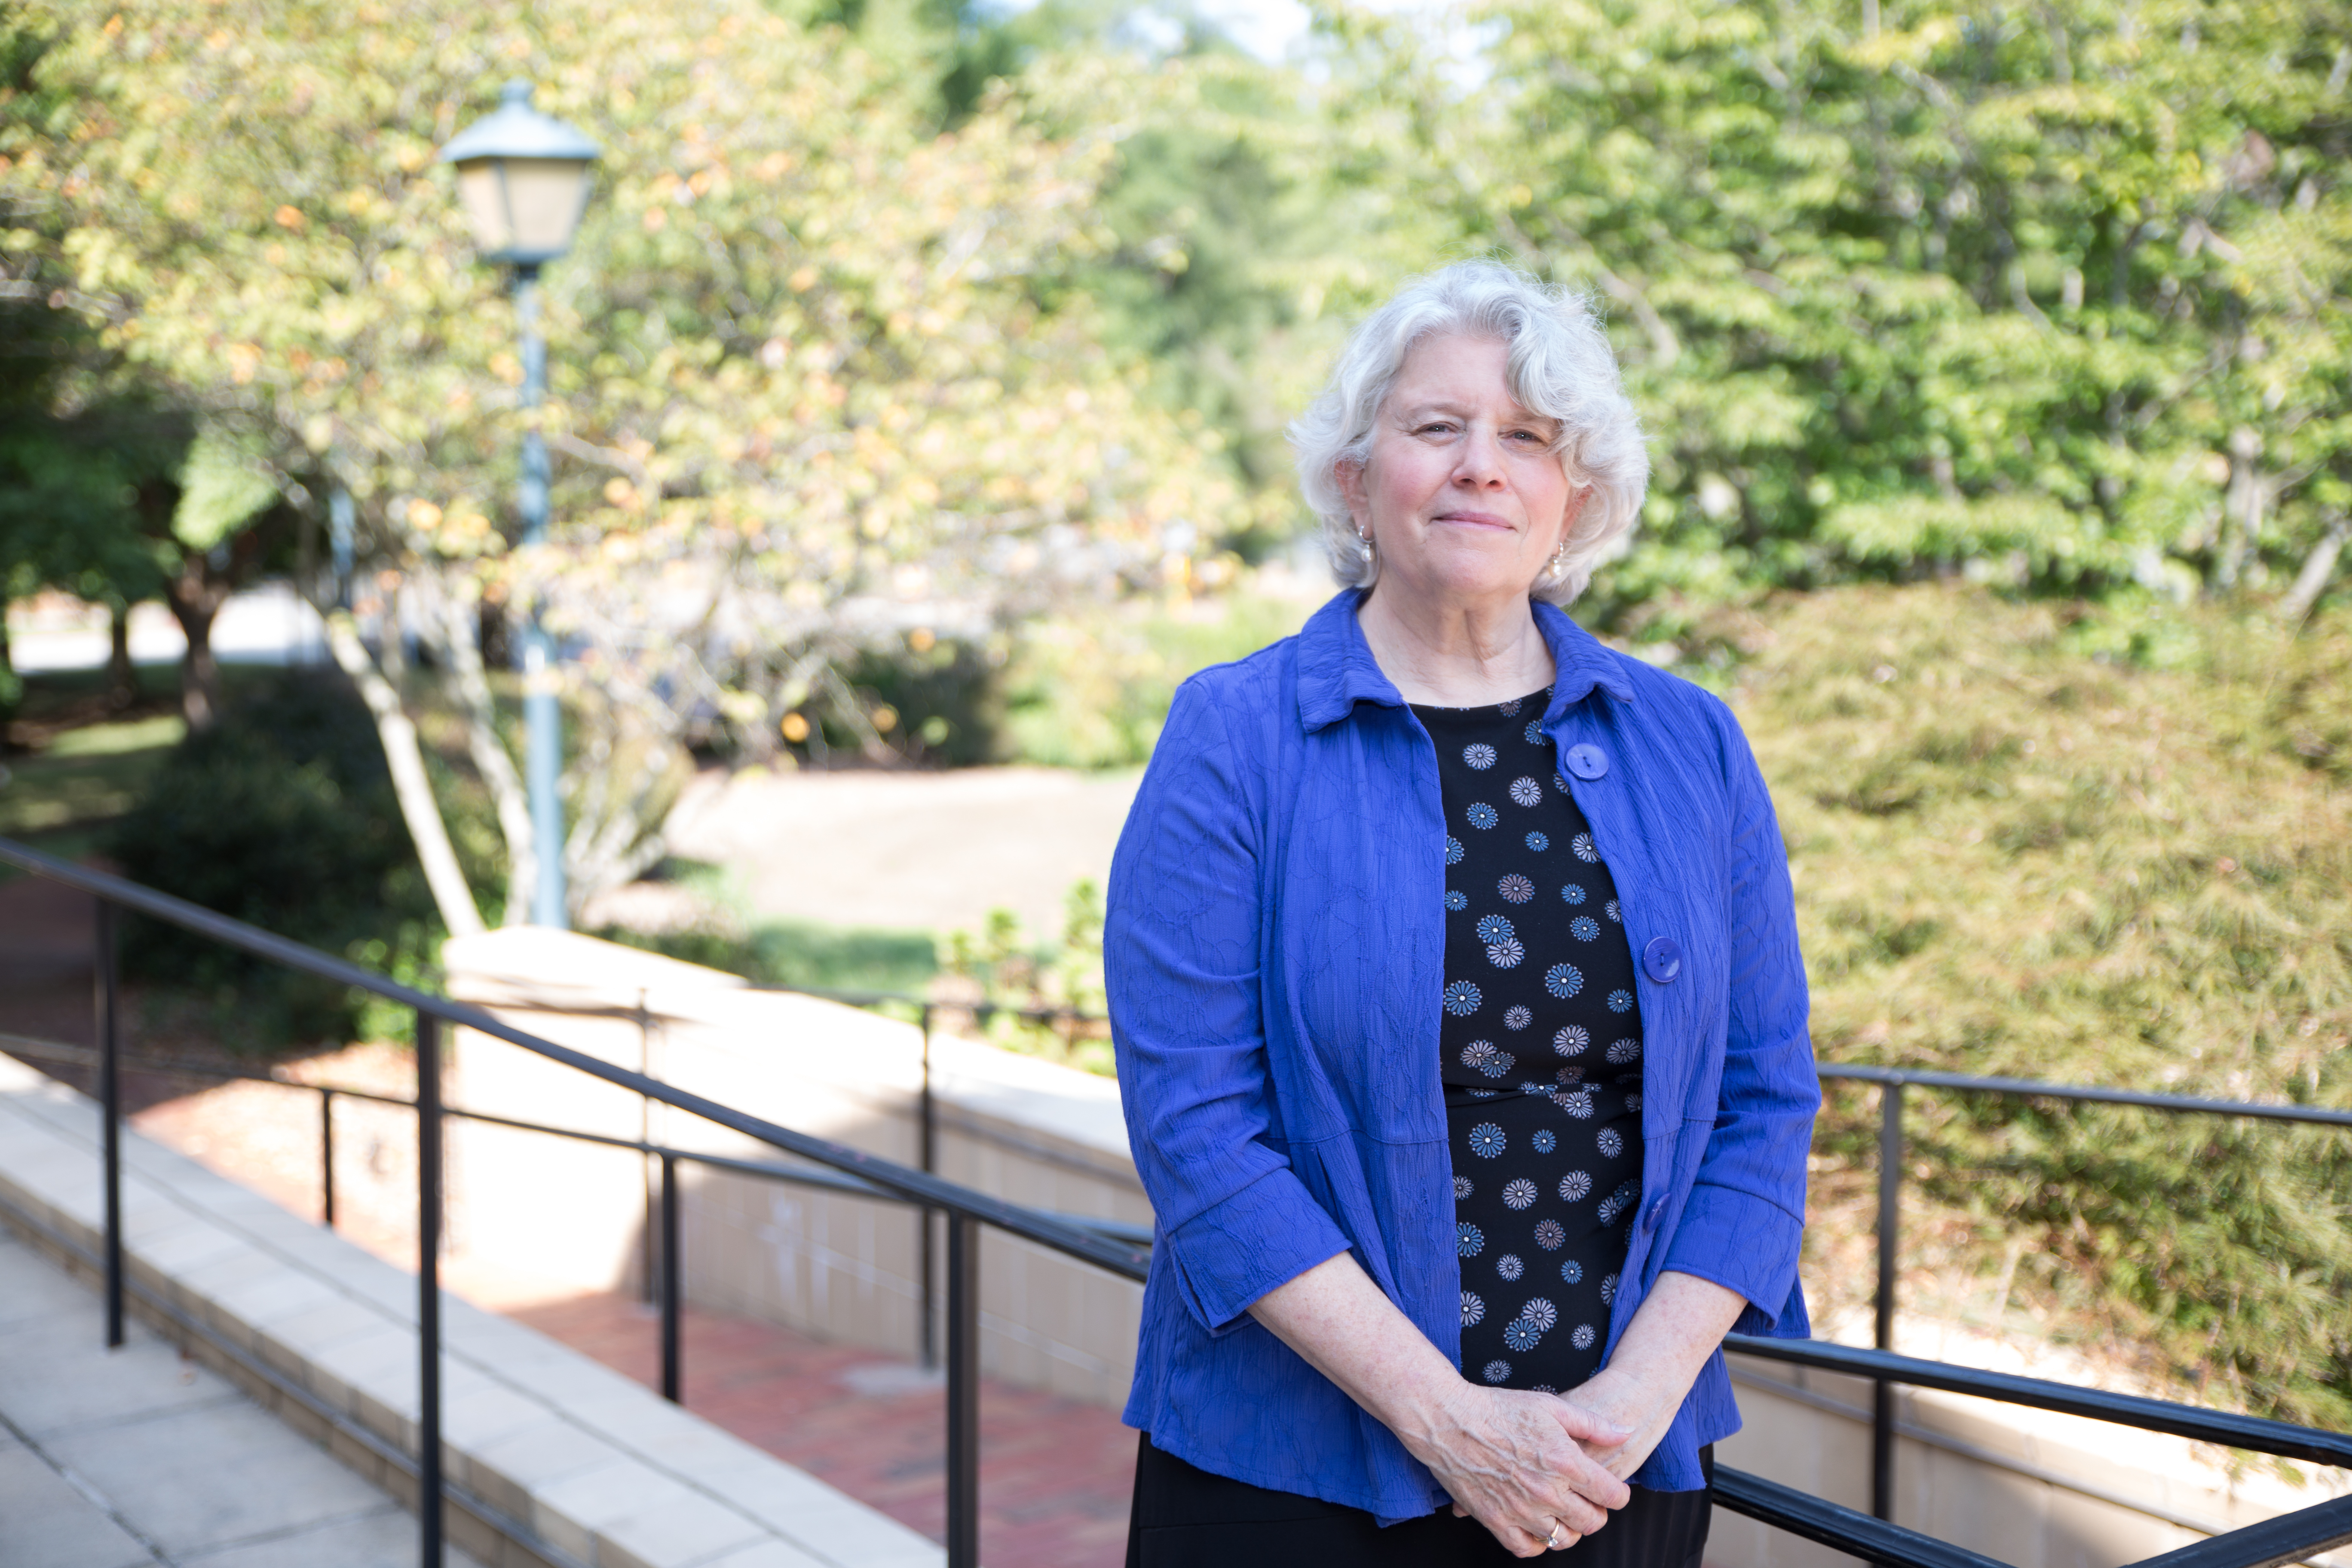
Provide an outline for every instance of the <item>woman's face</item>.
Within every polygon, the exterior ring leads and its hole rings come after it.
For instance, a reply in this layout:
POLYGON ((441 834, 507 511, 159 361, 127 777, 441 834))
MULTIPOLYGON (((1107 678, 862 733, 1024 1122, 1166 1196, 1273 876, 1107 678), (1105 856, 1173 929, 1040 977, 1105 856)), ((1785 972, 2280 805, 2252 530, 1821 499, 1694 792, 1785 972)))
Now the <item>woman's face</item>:
POLYGON ((1360 468, 1342 467, 1338 472, 1359 532, 1370 534, 1381 563, 1377 592, 1464 604, 1525 596, 1562 541, 1584 491, 1570 482, 1551 447, 1556 424, 1519 406, 1506 384, 1507 346, 1498 340, 1433 335, 1410 350, 1376 421, 1369 457, 1360 468))

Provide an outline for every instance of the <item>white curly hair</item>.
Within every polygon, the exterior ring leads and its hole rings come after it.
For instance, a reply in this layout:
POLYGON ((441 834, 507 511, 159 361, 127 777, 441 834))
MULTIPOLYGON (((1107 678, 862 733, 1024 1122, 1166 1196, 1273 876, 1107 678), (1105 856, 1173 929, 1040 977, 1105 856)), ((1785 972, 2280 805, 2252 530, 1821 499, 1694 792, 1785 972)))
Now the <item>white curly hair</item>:
POLYGON ((1646 489, 1650 465, 1638 416, 1625 395, 1618 364, 1588 298, 1496 261, 1462 261, 1414 279, 1357 326, 1340 353, 1325 389, 1288 429, 1306 500, 1318 515, 1334 574, 1342 584, 1369 587, 1377 580, 1379 562, 1356 531, 1339 471, 1367 460, 1378 414, 1411 348, 1432 333, 1498 340, 1508 346, 1506 374, 1511 395, 1528 411, 1557 422, 1554 451, 1571 483, 1591 489, 1563 549, 1530 585, 1531 595, 1565 606, 1583 593, 1597 565, 1615 553, 1637 520, 1646 489))

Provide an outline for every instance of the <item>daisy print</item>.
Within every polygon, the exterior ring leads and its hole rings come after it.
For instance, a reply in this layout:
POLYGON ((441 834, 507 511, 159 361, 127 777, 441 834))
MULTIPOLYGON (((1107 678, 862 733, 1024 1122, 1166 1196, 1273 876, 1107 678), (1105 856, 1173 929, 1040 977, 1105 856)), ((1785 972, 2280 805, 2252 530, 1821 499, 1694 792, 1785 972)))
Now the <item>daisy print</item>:
POLYGON ((1481 1376, 1490 1384, 1499 1384, 1507 1381, 1512 1373, 1511 1363, 1498 1358, 1487 1362, 1482 1369, 1481 1376))
POLYGON ((1467 908, 1467 896, 1458 889, 1448 889, 1444 898, 1445 908, 1451 912, 1460 912, 1467 908))
MULTIPOLYGON (((1580 884, 1570 883, 1562 886, 1561 896, 1564 901, 1572 906, 1582 905, 1588 898, 1587 890, 1580 884)), ((1449 845, 1458 848, 1454 840, 1449 839, 1449 845)))
POLYGON ((1482 830, 1493 828, 1499 820, 1499 814, 1494 806, 1485 802, 1473 803, 1465 809, 1465 816, 1472 827, 1482 830))
POLYGON ((1540 719, 1530 721, 1523 730, 1523 737, 1528 743, 1539 745, 1545 742, 1540 719))
POLYGON ((1457 839, 1449 836, 1445 842, 1445 863, 1449 866, 1459 864, 1465 857, 1465 851, 1464 845, 1457 839))
POLYGON ((1556 1220, 1548 1218, 1538 1222, 1534 1230, 1534 1239, 1538 1247, 1547 1251, 1557 1251, 1564 1243, 1566 1238, 1564 1227, 1556 1220))
POLYGON ((1476 984, 1465 981, 1456 981, 1447 985, 1444 994, 1443 1005, 1446 1013, 1458 1016, 1465 1016, 1475 1011, 1481 1004, 1482 995, 1476 984))
POLYGON ((1634 999, 1632 992, 1622 989, 1612 990, 1607 999, 1607 1005, 1611 1011, 1622 1014, 1633 1006, 1634 999))
POLYGON ((1580 1170, 1570 1172, 1563 1176, 1559 1185, 1559 1195, 1565 1202, 1577 1203, 1589 1195, 1592 1189, 1592 1179, 1588 1173, 1580 1170))
POLYGON ((1534 1181, 1522 1177, 1508 1182, 1502 1190, 1501 1198, 1507 1206, 1516 1211, 1525 1210, 1534 1204, 1538 1195, 1534 1181))
POLYGON ((1519 1316, 1540 1331, 1547 1331, 1558 1323, 1558 1313, 1555 1305, 1547 1299, 1538 1297, 1530 1300, 1522 1307, 1519 1316))
POLYGON ((1503 1337, 1507 1348, 1523 1352, 1533 1349, 1540 1340, 1541 1331, 1522 1316, 1507 1324, 1503 1331, 1503 1337))
POLYGON ((1512 782, 1507 792, 1513 803, 1523 807, 1533 807, 1542 800, 1541 787, 1533 777, 1522 776, 1512 782))
POLYGON ((1473 1195, 1475 1185, 1471 1178, 1465 1175, 1456 1175, 1454 1179, 1454 1193, 1457 1201, 1466 1200, 1473 1195))
POLYGON ((1530 851, 1539 853, 1548 850, 1549 842, 1549 836, 1540 831, 1532 831, 1525 836, 1526 846, 1530 851))
POLYGON ((1507 969, 1516 967, 1525 957, 1525 948, 1516 938, 1506 938, 1498 942, 1491 942, 1486 946, 1486 957, 1496 967, 1507 969))
POLYGON ((1517 1254, 1506 1253, 1497 1258, 1496 1265, 1496 1274, 1507 1281, 1517 1281, 1524 1273, 1524 1264, 1517 1254))
MULTIPOLYGON (((1543 1128, 1532 1134, 1531 1142, 1537 1152, 1548 1154, 1556 1151, 1558 1140, 1557 1135, 1551 1129, 1543 1128)), ((1537 1089, 1541 1090, 1542 1086, 1538 1085, 1537 1089)))
POLYGON ((1563 999, 1571 998, 1580 993, 1583 984, 1583 975, 1571 964, 1560 963, 1551 966, 1545 973, 1546 989, 1554 996, 1563 999))
POLYGON ((1514 904, 1523 904, 1534 898, 1535 889, 1531 881, 1524 876, 1514 873, 1504 876, 1497 884, 1497 891, 1506 901, 1514 904))
POLYGON ((1457 1250, 1459 1256, 1465 1258, 1477 1257, 1483 1249, 1485 1239, 1481 1228, 1474 1224, 1463 1222, 1457 1225, 1457 1250))
POLYGON ((1590 916, 1580 915, 1573 918, 1570 923, 1570 930, 1572 939, 1582 942, 1591 942, 1598 939, 1601 933, 1601 925, 1590 916))
POLYGON ((1631 1037, 1626 1037, 1612 1043, 1605 1052, 1606 1061, 1615 1065, 1627 1065, 1639 1058, 1642 1049, 1640 1040, 1631 1037))
POLYGON ((1524 1029, 1532 1022, 1533 1016, 1531 1010, 1524 1005, 1514 1005, 1507 1009, 1504 1016, 1505 1027, 1515 1031, 1524 1029))
POLYGON ((1576 1057, 1591 1047, 1591 1038, 1590 1032, 1581 1026, 1572 1024, 1564 1026, 1555 1034, 1553 1044, 1555 1051, 1562 1057, 1576 1057))
POLYGON ((1477 1157, 1489 1159, 1500 1156, 1507 1145, 1507 1138, 1502 1129, 1493 1122, 1482 1122, 1473 1128, 1466 1138, 1471 1151, 1477 1157))
POLYGON ((1560 1268, 1560 1274, 1564 1282, 1572 1285, 1580 1283, 1583 1278, 1583 1272, 1580 1263, 1573 1258, 1563 1261, 1560 1268))
POLYGON ((1590 1349, 1597 1340, 1597 1331, 1592 1324, 1580 1324, 1572 1332, 1570 1337, 1571 1344, 1580 1351, 1590 1349))
POLYGON ((1486 1314, 1486 1308, 1482 1299, 1475 1292, 1465 1290, 1461 1292, 1461 1326, 1466 1328, 1474 1326, 1482 1321, 1486 1314))
POLYGON ((1590 834, 1578 834, 1571 839, 1571 851, 1579 859, 1588 863, 1597 863, 1600 858, 1590 834))
POLYGON ((1483 771, 1492 767, 1496 760, 1497 754, 1493 746, 1484 743, 1474 743, 1465 748, 1462 760, 1473 770, 1483 771))

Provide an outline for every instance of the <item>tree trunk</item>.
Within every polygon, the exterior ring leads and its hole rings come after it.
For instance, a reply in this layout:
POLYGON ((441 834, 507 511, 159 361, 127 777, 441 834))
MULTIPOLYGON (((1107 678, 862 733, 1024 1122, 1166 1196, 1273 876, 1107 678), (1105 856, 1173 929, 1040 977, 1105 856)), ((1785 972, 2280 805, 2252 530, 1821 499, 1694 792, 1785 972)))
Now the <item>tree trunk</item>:
POLYGON ((350 612, 335 608, 327 614, 329 647, 338 664, 353 681, 374 719, 398 801, 438 910, 452 937, 479 935, 486 928, 457 858, 441 811, 432 793, 415 731, 392 687, 367 654, 350 612))
POLYGON ((454 594, 444 597, 444 633, 456 690, 465 709, 469 752, 491 795, 509 861, 503 926, 527 924, 538 874, 536 839, 526 788, 497 730, 494 700, 487 679, 481 651, 475 642, 483 617, 454 594))
POLYGON ((11 750, 10 729, 21 694, 21 681, 14 670, 12 647, 7 628, 7 600, 0 595, 0 757, 5 757, 11 750))
POLYGON ((167 602, 186 639, 186 649, 181 664, 181 691, 184 717, 191 732, 208 729, 219 718, 222 700, 218 666, 210 643, 211 627, 226 594, 217 593, 205 581, 201 560, 193 557, 188 566, 167 584, 167 602))
POLYGON ((2291 623, 2300 623, 2310 611, 2328 584, 2347 538, 2352 538, 2352 517, 2339 516, 2332 520, 2321 540, 2307 555, 2294 584, 2279 606, 2280 616, 2291 623))
POLYGON ((110 605, 110 654, 108 662, 106 700, 109 707, 119 710, 131 706, 138 700, 139 690, 136 671, 131 660, 128 644, 130 605, 117 603, 110 605))

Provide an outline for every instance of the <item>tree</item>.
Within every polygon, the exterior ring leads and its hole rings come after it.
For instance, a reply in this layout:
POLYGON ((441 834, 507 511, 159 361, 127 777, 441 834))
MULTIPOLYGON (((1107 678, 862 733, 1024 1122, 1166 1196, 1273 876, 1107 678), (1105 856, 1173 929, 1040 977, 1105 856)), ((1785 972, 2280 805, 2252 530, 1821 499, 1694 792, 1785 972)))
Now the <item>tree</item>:
MULTIPOLYGON (((835 671, 862 648, 921 628, 944 636, 1160 573, 1163 533, 1180 523, 1217 531, 1238 500, 1202 443, 1148 405, 1135 374, 1103 348, 1087 300, 1043 287, 1099 245, 1097 191, 1108 153, 1099 136, 1048 141, 992 100, 949 135, 837 32, 804 31, 743 0, 699 0, 654 15, 597 0, 563 0, 517 16, 434 1, 373 6, 356 28, 347 9, 287 0, 140 0, 97 26, 56 3, 30 12, 57 39, 38 74, 61 108, 4 177, 60 213, 59 264, 109 311, 108 344, 252 458, 290 505, 319 510, 332 486, 348 491, 373 557, 418 596, 516 859, 520 789, 475 640, 481 605, 540 613, 571 643, 576 710, 595 721, 572 784, 572 886, 583 898, 659 852, 652 824, 679 743, 700 729, 763 751, 781 715, 845 690, 835 671), (512 74, 540 81, 544 106, 587 129, 607 150, 599 194, 572 259, 550 275, 551 400, 538 416, 558 457, 552 543, 520 552, 499 525, 519 426, 511 314, 470 248, 434 151, 512 74)), ((342 615, 331 643, 373 704, 449 929, 478 923, 470 892, 451 886, 403 695, 342 615)))
POLYGON ((2341 100, 2351 54, 2336 14, 2311 6, 2118 5, 2078 0, 2030 11, 1897 5, 1877 7, 1604 1, 1486 7, 1496 37, 1478 91, 1465 94, 1405 23, 1343 13, 1330 27, 1354 90, 1336 100, 1360 136, 1395 150, 1377 176, 1451 218, 1454 245, 1498 247, 1604 297, 1634 394, 1657 435, 1657 484, 1632 557, 1602 578, 1600 613, 1674 629, 1695 605, 1765 586, 1950 569, 2039 588, 2101 594, 2228 592, 2331 553, 2352 495, 2346 295, 2352 279, 2352 196, 2339 177, 2352 138, 2341 100))

